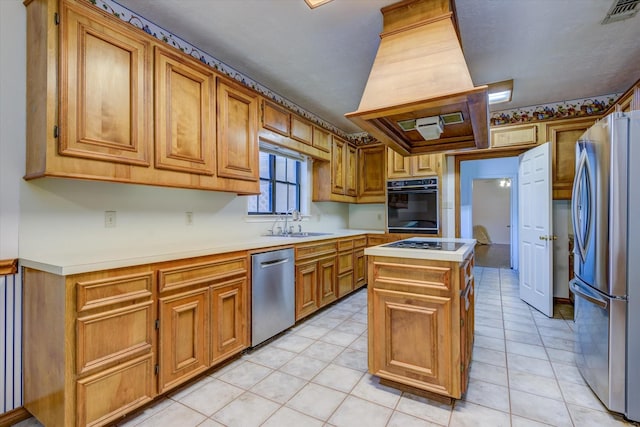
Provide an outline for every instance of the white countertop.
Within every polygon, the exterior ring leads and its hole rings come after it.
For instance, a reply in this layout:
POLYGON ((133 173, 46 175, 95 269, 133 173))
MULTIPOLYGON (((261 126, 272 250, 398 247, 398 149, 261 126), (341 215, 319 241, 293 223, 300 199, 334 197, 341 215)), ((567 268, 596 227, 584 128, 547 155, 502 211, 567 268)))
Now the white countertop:
POLYGON ((32 268, 58 275, 68 275, 140 265, 244 250, 263 249, 267 250, 271 247, 292 245, 305 242, 325 240, 367 234, 385 234, 381 230, 364 230, 346 229, 334 231, 330 234, 320 236, 298 237, 258 236, 254 238, 243 238, 230 242, 213 242, 201 241, 180 243, 178 247, 174 244, 163 247, 154 247, 143 250, 123 246, 116 253, 110 252, 101 253, 97 251, 77 252, 64 252, 62 248, 58 252, 35 257, 19 258, 20 266, 32 268))
POLYGON ((464 245, 454 251, 405 248, 400 248, 386 247, 386 244, 370 247, 365 249, 365 255, 389 257, 407 258, 429 260, 461 262, 473 251, 476 243, 476 239, 466 239, 426 237, 416 237, 403 240, 414 241, 427 240, 432 241, 454 243, 461 243, 464 245))

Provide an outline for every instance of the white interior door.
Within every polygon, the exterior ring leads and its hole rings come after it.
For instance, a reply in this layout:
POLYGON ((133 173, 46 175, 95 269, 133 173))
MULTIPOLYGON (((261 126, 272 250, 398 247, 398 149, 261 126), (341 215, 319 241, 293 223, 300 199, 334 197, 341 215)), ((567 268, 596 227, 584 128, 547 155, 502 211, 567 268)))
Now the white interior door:
POLYGON ((546 143, 524 153, 520 156, 518 177, 519 193, 518 212, 519 222, 519 268, 520 298, 549 317, 553 317, 553 280, 552 257, 553 242, 552 237, 551 178, 551 167, 550 144, 546 143))

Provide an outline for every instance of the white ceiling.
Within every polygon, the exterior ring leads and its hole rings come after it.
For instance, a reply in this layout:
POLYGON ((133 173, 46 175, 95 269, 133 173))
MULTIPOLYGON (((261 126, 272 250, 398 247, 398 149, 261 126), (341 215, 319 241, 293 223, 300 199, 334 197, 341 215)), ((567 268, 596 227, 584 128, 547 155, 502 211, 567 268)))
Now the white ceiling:
MULTIPOLYGON (((116 0, 121 4, 185 40, 289 100, 349 133, 361 131, 342 115, 357 109, 377 49, 382 23, 380 8, 397 0, 336 0, 312 10, 301 0, 116 0)), ((640 78, 640 14, 629 19, 604 25, 600 23, 615 0, 455 0, 464 53, 475 85, 514 78, 514 93, 512 102, 490 106, 492 111, 623 92, 640 78)))

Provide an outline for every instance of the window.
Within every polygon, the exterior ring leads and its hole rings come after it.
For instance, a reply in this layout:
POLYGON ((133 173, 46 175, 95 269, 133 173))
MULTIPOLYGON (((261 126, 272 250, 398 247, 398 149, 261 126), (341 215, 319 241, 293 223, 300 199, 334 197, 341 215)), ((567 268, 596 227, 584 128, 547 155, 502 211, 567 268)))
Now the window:
POLYGON ((248 213, 254 215, 283 214, 291 210, 300 210, 301 190, 301 161, 299 160, 265 151, 260 151, 259 159, 260 177, 260 183, 261 195, 250 197, 248 207, 248 213))

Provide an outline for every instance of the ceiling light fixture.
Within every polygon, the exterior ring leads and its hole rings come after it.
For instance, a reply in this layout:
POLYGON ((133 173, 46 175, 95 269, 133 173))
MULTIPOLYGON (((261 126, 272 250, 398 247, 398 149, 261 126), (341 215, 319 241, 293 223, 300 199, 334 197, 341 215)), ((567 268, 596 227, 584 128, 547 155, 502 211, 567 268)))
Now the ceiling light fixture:
POLYGON ((512 97, 513 87, 513 79, 503 81, 494 83, 488 84, 488 100, 489 104, 493 104, 507 102, 511 101, 512 97))
POLYGON ((509 178, 504 178, 499 181, 499 186, 503 188, 506 188, 511 187, 511 179, 509 178))
POLYGON ((333 0, 305 0, 306 4, 312 9, 313 9, 331 1, 333 0))

